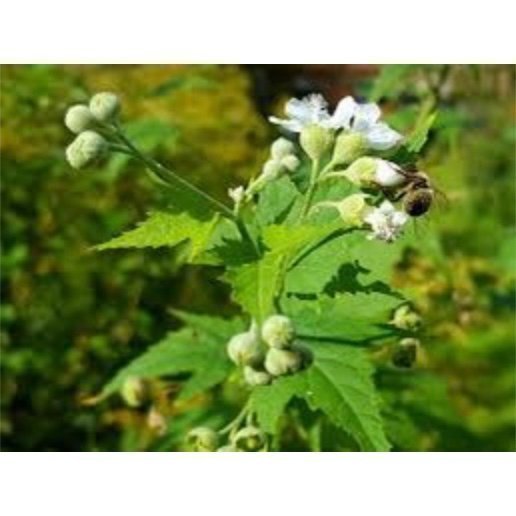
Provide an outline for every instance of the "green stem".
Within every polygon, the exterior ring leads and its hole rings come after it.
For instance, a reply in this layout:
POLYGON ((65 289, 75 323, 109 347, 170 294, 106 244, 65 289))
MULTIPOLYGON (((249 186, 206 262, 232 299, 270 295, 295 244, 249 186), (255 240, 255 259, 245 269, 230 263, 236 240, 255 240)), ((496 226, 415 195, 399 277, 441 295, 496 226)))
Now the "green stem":
POLYGON ((159 183, 169 187, 179 186, 189 191, 202 198, 213 206, 216 210, 221 212, 235 222, 243 238, 250 242, 257 257, 260 257, 260 252, 254 240, 251 236, 244 222, 240 216, 239 210, 233 211, 227 206, 187 181, 152 158, 148 157, 141 152, 123 132, 121 128, 117 123, 113 126, 108 128, 123 145, 115 144, 111 144, 111 147, 114 151, 128 154, 142 162, 147 167, 151 174, 151 178, 159 183))
POLYGON ((310 183, 306 195, 303 207, 301 212, 300 219, 300 223, 305 218, 310 209, 317 186, 317 181, 319 170, 319 160, 314 160, 312 164, 312 168, 310 178, 310 183))
POLYGON ((133 155, 141 161, 160 178, 165 177, 171 181, 176 183, 183 188, 200 197, 201 197, 210 204, 218 211, 220 211, 233 220, 235 219, 235 216, 230 208, 184 179, 152 158, 145 156, 125 135, 118 125, 115 125, 115 135, 132 151, 133 155))
POLYGON ((249 399, 241 410, 233 420, 225 427, 218 431, 219 434, 223 435, 234 431, 242 422, 247 417, 249 408, 249 399))

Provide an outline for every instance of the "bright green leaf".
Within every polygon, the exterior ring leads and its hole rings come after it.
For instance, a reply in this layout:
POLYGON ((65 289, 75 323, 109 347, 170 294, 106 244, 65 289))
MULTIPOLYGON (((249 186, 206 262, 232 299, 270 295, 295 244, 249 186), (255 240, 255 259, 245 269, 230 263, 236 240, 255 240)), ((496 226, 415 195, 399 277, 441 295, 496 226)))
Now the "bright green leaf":
POLYGON ((392 315, 393 310, 404 301, 398 297, 394 296, 390 292, 386 293, 375 291, 338 294, 336 297, 322 296, 315 300, 303 300, 292 297, 282 300, 282 307, 284 312, 296 321, 296 327, 299 334, 306 337, 317 338, 325 338, 345 342, 360 342, 392 335, 393 328, 387 325, 392 315))
POLYGON ((186 398, 210 388, 224 380, 232 367, 226 353, 226 343, 235 332, 242 331, 244 327, 241 321, 237 319, 226 321, 222 319, 179 313, 177 315, 194 325, 168 334, 165 338, 150 348, 124 368, 105 386, 100 396, 104 398, 118 391, 128 377, 153 378, 165 376, 171 376, 183 373, 191 373, 190 377, 186 382, 181 392, 180 398, 186 398))
POLYGON ((271 385, 254 389, 249 406, 256 415, 259 423, 267 432, 275 433, 280 418, 290 400, 295 397, 304 398, 313 410, 321 410, 337 426, 343 429, 357 441, 363 451, 388 451, 390 447, 384 433, 379 408, 379 402, 372 379, 373 370, 366 355, 363 350, 347 346, 313 341, 310 346, 314 354, 314 362, 306 371, 275 380, 271 385))
POLYGON ((145 248, 172 247, 185 242, 189 243, 189 257, 191 261, 207 248, 211 237, 219 220, 219 216, 214 216, 210 221, 200 221, 185 213, 178 213, 158 211, 153 213, 137 227, 106 243, 96 246, 97 250, 136 248, 145 248))

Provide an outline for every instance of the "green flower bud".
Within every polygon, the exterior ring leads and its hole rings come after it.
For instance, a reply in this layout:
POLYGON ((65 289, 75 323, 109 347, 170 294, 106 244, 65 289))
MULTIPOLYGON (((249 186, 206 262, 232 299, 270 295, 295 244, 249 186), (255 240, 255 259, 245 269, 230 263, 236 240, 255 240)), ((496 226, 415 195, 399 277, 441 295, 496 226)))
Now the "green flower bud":
POLYGON ((79 104, 70 107, 66 113, 64 122, 67 128, 73 133, 78 134, 90 128, 95 124, 95 120, 90 110, 86 105, 79 104))
POLYGON ((369 187, 374 186, 377 164, 375 158, 367 157, 361 157, 355 161, 344 171, 344 175, 354 184, 361 187, 369 187))
POLYGON ((195 449, 195 451, 202 452, 211 452, 216 450, 218 445, 218 434, 210 428, 204 427, 197 427, 189 432, 187 436, 187 444, 195 449))
POLYGON ((109 92, 103 92, 96 94, 91 98, 89 106, 91 112, 96 120, 100 122, 110 122, 117 116, 120 110, 120 102, 118 97, 116 94, 109 92))
POLYGON ((270 347, 277 348, 288 348, 295 338, 295 330, 292 321, 287 317, 283 315, 272 315, 265 321, 262 327, 262 338, 270 347))
POLYGON ((303 366, 303 356, 298 350, 288 350, 284 349, 270 348, 266 355, 265 362, 265 369, 273 376, 279 376, 297 372, 303 366))
POLYGON ((229 357, 235 364, 240 366, 245 365, 251 365, 259 363, 263 357, 258 336, 256 331, 250 329, 250 331, 233 336, 230 340, 227 346, 227 352, 229 357))
POLYGON ((146 385, 143 380, 138 377, 130 376, 123 383, 120 392, 121 397, 128 406, 135 408, 140 406, 144 401, 146 397, 146 385))
POLYGON ((300 161, 298 157, 293 154, 284 157, 281 161, 282 166, 286 168, 288 171, 292 172, 296 170, 300 164, 300 161))
POLYGON ((266 436, 264 432, 260 429, 254 426, 248 426, 238 431, 233 439, 233 444, 239 449, 250 452, 259 450, 263 448, 266 442, 266 436))
POLYGON ((405 338, 400 341, 393 351, 392 358, 392 363, 397 367, 404 368, 408 368, 412 367, 415 362, 417 358, 417 352, 421 342, 417 339, 411 338, 405 338))
POLYGON ((240 450, 235 446, 231 444, 217 448, 219 449, 215 450, 218 452, 239 452, 240 450))
POLYGON ((338 202, 331 202, 327 201, 319 204, 320 207, 331 206, 338 210, 341 217, 346 226, 351 227, 359 227, 363 225, 364 221, 364 217, 370 207, 365 200, 369 195, 357 193, 358 194, 353 194, 338 202))
POLYGON ((420 327, 421 323, 421 319, 420 315, 413 310, 409 305, 403 305, 396 310, 392 319, 391 322, 396 328, 409 331, 415 331, 420 327))
POLYGON ((88 130, 80 133, 70 145, 66 148, 66 158, 71 166, 76 169, 81 169, 91 164, 95 161, 103 156, 107 150, 107 142, 103 137, 94 131, 88 130))
POLYGON ((331 131, 318 125, 312 124, 302 129, 300 136, 300 145, 309 157, 313 160, 319 160, 329 149, 333 140, 333 135, 331 131))
POLYGON ((270 383, 272 379, 270 375, 267 372, 259 370, 249 366, 244 366, 244 378, 247 384, 251 386, 266 385, 270 383))
POLYGON ((336 140, 332 161, 336 165, 345 164, 349 164, 365 154, 367 147, 365 138, 359 133, 341 133, 336 140))
POLYGON ((271 155, 273 159, 280 160, 285 157, 294 153, 295 147, 293 143, 285 138, 281 137, 276 139, 271 146, 271 155))

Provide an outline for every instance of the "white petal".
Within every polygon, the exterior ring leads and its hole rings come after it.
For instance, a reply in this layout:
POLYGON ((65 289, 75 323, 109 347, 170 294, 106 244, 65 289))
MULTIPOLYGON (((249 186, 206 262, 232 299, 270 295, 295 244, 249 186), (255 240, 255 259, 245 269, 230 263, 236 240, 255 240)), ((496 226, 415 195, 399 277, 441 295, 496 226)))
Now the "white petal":
POLYGON ((381 111, 377 104, 373 103, 366 104, 357 104, 354 114, 353 129, 360 132, 367 130, 375 124, 379 119, 381 115, 381 111))
POLYGON ((291 120, 281 119, 270 115, 269 120, 272 123, 277 124, 292 132, 300 132, 303 128, 305 124, 299 121, 294 119, 291 120))
POLYGON ((386 150, 398 144, 402 140, 402 136, 397 132, 384 123, 377 123, 367 128, 363 133, 367 140, 369 147, 374 150, 386 150))
POLYGON ((351 120, 355 113, 355 111, 358 105, 355 101, 351 96, 345 96, 338 104, 336 109, 329 122, 329 127, 336 129, 342 128, 349 129, 351 120))
POLYGON ((307 123, 311 121, 311 117, 312 109, 308 102, 294 98, 289 100, 286 104, 285 109, 285 113, 291 118, 307 123))
POLYGON ((396 211, 395 208, 390 201, 386 200, 382 202, 382 203, 378 209, 380 213, 387 215, 391 215, 392 214, 396 211))
POLYGON ((408 216, 404 212, 398 211, 392 215, 392 224, 396 226, 401 227, 408 221, 408 216))
POLYGON ((385 160, 377 159, 376 161, 375 182, 382 186, 387 187, 391 187, 398 186, 404 183, 405 177, 401 174, 397 172, 395 166, 391 163, 385 160))

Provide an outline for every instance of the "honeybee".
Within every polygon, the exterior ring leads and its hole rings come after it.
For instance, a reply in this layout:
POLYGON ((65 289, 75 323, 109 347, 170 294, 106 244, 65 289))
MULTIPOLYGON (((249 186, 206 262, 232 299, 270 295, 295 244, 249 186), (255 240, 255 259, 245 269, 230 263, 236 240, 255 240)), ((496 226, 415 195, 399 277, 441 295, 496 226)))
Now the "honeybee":
POLYGON ((418 217, 423 215, 428 212, 434 200, 436 192, 430 181, 429 176, 424 172, 418 170, 413 164, 404 168, 397 166, 395 168, 396 173, 400 174, 404 179, 401 184, 394 189, 385 192, 388 198, 393 201, 397 201, 402 200, 402 205, 405 212, 412 217, 418 217))

